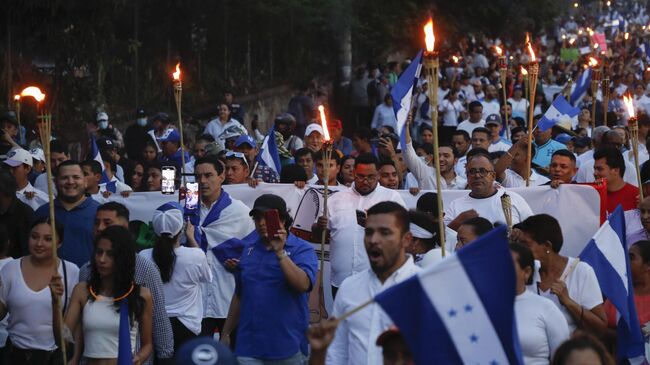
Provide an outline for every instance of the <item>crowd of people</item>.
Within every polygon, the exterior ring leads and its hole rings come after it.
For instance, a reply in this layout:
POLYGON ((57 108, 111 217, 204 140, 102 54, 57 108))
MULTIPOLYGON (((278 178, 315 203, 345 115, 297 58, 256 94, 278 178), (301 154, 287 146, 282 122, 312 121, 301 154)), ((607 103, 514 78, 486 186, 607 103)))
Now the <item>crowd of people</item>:
POLYGON ((515 322, 525 364, 614 364, 616 341, 617 311, 603 295, 592 266, 561 253, 565 238, 557 218, 534 211, 523 197, 508 188, 545 187, 558 190, 563 184, 590 183, 606 186, 604 214, 612 213, 620 204, 626 212, 630 265, 638 319, 647 343, 650 333, 650 156, 646 146, 650 124, 650 50, 645 40, 650 33, 645 7, 616 3, 598 16, 577 13, 558 22, 558 28, 531 41, 541 65, 530 121, 527 81, 519 70, 531 60, 524 47, 487 38, 469 40, 443 50, 438 100, 431 102, 425 77, 416 82, 413 107, 400 131, 391 93, 408 61, 358 67, 348 88, 348 112, 326 122, 334 153, 327 159, 324 134, 315 106, 326 98, 304 86, 271 122, 281 168, 268 165, 261 157, 264 136, 228 91, 212 110, 193 116, 204 127, 198 135, 183 136, 167 114, 136 110, 136 119, 122 133, 102 110, 88 125, 88 154, 81 162, 71 158, 70 146, 61 139, 52 140, 48 162, 38 139, 28 140, 13 111, 0 114, 0 317, 0 364, 61 364, 63 347, 72 364, 114 364, 126 348, 133 364, 400 364, 414 363, 407 341, 380 306, 373 303, 352 316, 343 316, 384 290, 443 260, 498 226, 512 224, 510 249, 516 274, 515 322), (223 185, 244 184, 251 186, 291 183, 300 189, 327 184, 337 190, 308 231, 294 228, 295 215, 278 194, 261 194, 250 207, 228 194, 223 185), (175 189, 183 191, 182 181, 198 182, 199 205, 192 210, 173 201, 156 208, 150 225, 133 225, 127 207, 111 199, 115 194, 127 199, 135 192, 162 192, 164 170, 175 168, 175 189), (594 96, 591 87, 572 101, 581 110, 575 120, 563 120, 544 132, 536 126, 558 94, 573 95, 590 56, 599 59, 607 80, 594 96), (638 118, 638 141, 632 141, 622 97, 631 93, 638 118), (324 237, 329 245, 329 282, 325 282, 314 244, 324 237), (462 196, 444 205, 444 218, 438 216, 437 180, 442 190, 465 190, 462 196), (503 91, 495 45, 505 49, 509 66, 503 91), (407 190, 418 199, 415 209, 409 210, 399 190, 407 190), (47 163, 52 167, 53 208, 49 202, 47 163), (507 218, 501 201, 505 193, 511 198, 511 216, 507 218), (604 34, 608 44, 593 44, 592 33, 604 34), (632 145, 638 142, 640 185, 632 145), (331 291, 334 301, 329 313, 323 298, 331 291), (434 128, 438 128, 438 150, 434 152, 434 128), (433 122, 432 104, 438 107, 438 121, 433 122), (439 172, 434 167, 434 153, 440 160, 439 172))

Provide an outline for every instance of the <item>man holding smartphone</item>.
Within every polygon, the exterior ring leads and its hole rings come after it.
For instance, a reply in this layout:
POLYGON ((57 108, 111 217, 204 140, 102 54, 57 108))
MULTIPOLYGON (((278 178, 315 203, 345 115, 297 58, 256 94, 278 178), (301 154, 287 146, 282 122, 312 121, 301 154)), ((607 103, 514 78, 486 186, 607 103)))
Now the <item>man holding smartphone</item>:
POLYGON ((237 323, 239 324, 235 354, 240 364, 272 364, 303 365, 308 353, 306 333, 308 326, 308 295, 315 281, 318 264, 316 254, 311 244, 288 232, 292 219, 282 198, 272 194, 263 194, 255 200, 253 208, 250 212, 256 228, 253 234, 244 240, 244 248, 239 265, 237 288, 222 335, 222 341, 228 343, 230 334, 237 323))

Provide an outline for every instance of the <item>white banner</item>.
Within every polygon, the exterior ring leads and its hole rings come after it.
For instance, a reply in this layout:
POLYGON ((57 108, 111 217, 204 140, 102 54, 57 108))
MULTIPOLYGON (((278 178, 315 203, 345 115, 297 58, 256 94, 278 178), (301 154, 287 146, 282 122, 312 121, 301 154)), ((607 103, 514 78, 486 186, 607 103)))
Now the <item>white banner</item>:
MULTIPOLYGON (((509 189, 521 195, 528 203, 535 214, 546 213, 551 215, 559 221, 563 231, 564 243, 562 250, 562 254, 575 257, 579 254, 599 227, 599 209, 600 199, 596 190, 588 186, 574 185, 563 185, 558 189, 553 189, 549 187, 537 187, 509 189)), ((311 188, 299 189, 290 184, 260 184, 256 189, 244 184, 238 185, 224 185, 223 188, 234 198, 251 207, 258 196, 267 193, 272 193, 284 198, 290 211, 294 215, 300 209, 301 214, 296 220, 296 224, 301 224, 302 229, 309 230, 308 222, 313 222, 322 209, 322 188, 318 189, 311 188)), ((109 199, 122 203, 130 210, 132 220, 150 221, 155 209, 166 202, 178 199, 178 195, 165 195, 158 192, 146 192, 142 193, 133 193, 127 199, 115 194, 109 199)), ((443 204, 448 204, 453 200, 469 192, 448 190, 443 192, 443 204)), ((408 207, 414 209, 418 198, 423 192, 414 197, 408 191, 402 190, 401 194, 408 207)))

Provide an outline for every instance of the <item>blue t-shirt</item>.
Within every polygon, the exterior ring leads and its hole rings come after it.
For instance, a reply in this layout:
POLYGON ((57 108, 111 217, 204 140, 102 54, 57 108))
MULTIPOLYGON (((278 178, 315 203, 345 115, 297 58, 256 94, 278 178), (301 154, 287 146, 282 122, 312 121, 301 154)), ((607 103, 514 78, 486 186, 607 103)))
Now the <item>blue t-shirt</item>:
MULTIPOLYGON (((79 268, 91 259, 93 251, 93 230, 96 211, 100 204, 92 198, 86 197, 84 201, 70 211, 65 210, 61 204, 59 199, 54 199, 56 221, 62 225, 64 229, 64 236, 62 244, 58 251, 59 258, 75 263, 79 268)), ((38 208, 35 213, 35 220, 42 217, 49 216, 49 202, 38 208)))
MULTIPOLYGON (((307 340, 305 335, 309 322, 308 303, 309 291, 302 293, 296 291, 289 286, 283 273, 275 252, 267 249, 258 233, 254 231, 244 248, 238 267, 237 280, 237 293, 241 300, 240 316, 235 354, 239 356, 268 360, 281 360, 292 356, 300 351, 307 356, 307 340)), ((314 283, 318 266, 317 256, 311 244, 289 233, 284 249, 292 261, 306 273, 311 283, 314 283)))
POLYGON ((566 149, 565 145, 550 138, 546 143, 540 146, 534 145, 536 150, 535 155, 532 162, 543 168, 547 168, 550 164, 553 153, 558 150, 566 149))

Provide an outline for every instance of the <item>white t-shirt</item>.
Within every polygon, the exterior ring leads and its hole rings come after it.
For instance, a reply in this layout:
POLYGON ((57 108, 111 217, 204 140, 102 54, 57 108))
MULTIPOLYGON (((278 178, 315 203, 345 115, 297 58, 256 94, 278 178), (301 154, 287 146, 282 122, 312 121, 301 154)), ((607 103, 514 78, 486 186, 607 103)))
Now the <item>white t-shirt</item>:
POLYGON ((491 142, 489 147, 488 148, 488 152, 496 152, 500 151, 507 152, 512 146, 512 144, 502 139, 501 139, 497 142, 491 142))
MULTIPOLYGON (((505 193, 505 189, 498 189, 496 194, 486 198, 473 198, 468 194, 460 198, 454 200, 446 206, 445 211, 444 220, 447 225, 462 212, 473 209, 477 212, 479 216, 487 219, 494 224, 496 222, 505 225, 506 221, 501 202, 501 196, 505 193)), ((518 194, 509 190, 507 194, 511 197, 512 213, 512 223, 516 224, 533 215, 531 208, 523 198, 518 194)))
MULTIPOLYGON (((7 330, 9 314, 6 315, 4 319, 0 322, 0 348, 5 346, 8 335, 8 331, 7 330)), ((0 270, 9 262, 13 260, 13 258, 11 257, 6 257, 8 258, 0 259, 0 270)))
MULTIPOLYGON (((595 162, 592 154, 592 159, 584 161, 580 166, 574 179, 577 183, 593 182, 595 181, 594 172, 594 168, 595 162)), ((635 186, 639 185, 638 184, 636 173, 636 168, 634 164, 629 161, 625 161, 626 167, 623 178, 625 182, 629 183, 635 186)))
POLYGON ((450 127, 454 127, 458 125, 458 119, 461 113, 464 109, 460 101, 456 100, 453 102, 448 99, 444 99, 439 107, 439 111, 443 114, 443 126, 450 127))
POLYGON ((485 119, 491 114, 495 114, 499 115, 500 113, 500 104, 498 100, 494 99, 490 101, 484 100, 480 102, 483 106, 482 118, 485 119))
POLYGON ((515 312, 518 334, 522 353, 525 365, 548 365, 551 357, 562 343, 569 338, 569 330, 567 322, 562 313, 550 300, 526 290, 515 298, 515 312))
MULTIPOLYGON (((52 327, 52 302, 50 290, 47 286, 38 292, 34 291, 27 286, 21 270, 21 262, 24 258, 9 261, 0 272, 1 283, 0 288, 0 300, 6 307, 10 315, 8 328, 9 336, 14 346, 23 349, 34 349, 50 351, 56 349, 52 327)), ((62 300, 62 306, 67 302, 69 306, 71 293, 78 280, 79 267, 72 263, 65 261, 67 274, 64 277, 63 268, 59 263, 58 273, 62 278, 67 276, 67 292, 64 292, 64 297, 68 300, 62 300)))
POLYGON ((457 126, 457 130, 462 130, 466 131, 469 135, 471 138, 472 133, 475 128, 481 127, 485 127, 485 120, 481 119, 479 122, 473 123, 468 120, 466 120, 462 122, 457 126))
MULTIPOLYGON (((504 187, 509 188, 522 187, 526 187, 526 181, 522 176, 510 169, 505 169, 505 177, 501 184, 504 187)), ((535 172, 535 170, 531 170, 530 182, 530 186, 539 186, 544 184, 550 181, 548 178, 535 172)))
POLYGON ((523 118, 527 115, 529 103, 526 99, 522 98, 518 101, 514 100, 513 98, 509 98, 507 101, 511 103, 512 107, 512 111, 513 117, 515 117, 519 116, 523 118))
MULTIPOLYGON (((574 301, 583 307, 587 310, 591 310, 595 307, 603 303, 603 300, 600 287, 593 268, 585 262, 579 262, 565 280, 569 296, 574 301)), ((533 275, 533 283, 526 288, 532 292, 536 293, 543 297, 550 299, 560 310, 563 313, 569 327, 570 333, 574 332, 577 326, 575 321, 568 311, 559 301, 556 295, 552 294, 550 290, 542 291, 538 289, 538 284, 541 280, 539 272, 540 265, 539 261, 535 261, 535 271, 533 275)), ((563 274, 570 268, 576 259, 569 257, 565 268, 563 274)))
MULTIPOLYGON (((163 283, 163 290, 165 298, 165 307, 169 317, 177 317, 180 322, 197 336, 200 332, 203 315, 203 306, 201 286, 200 283, 208 283, 212 282, 212 274, 207 262, 206 256, 200 248, 192 248, 181 246, 174 249, 176 256, 173 273, 169 282, 163 283)), ((153 248, 141 251, 139 254, 148 260, 155 263, 152 256, 153 248)))

